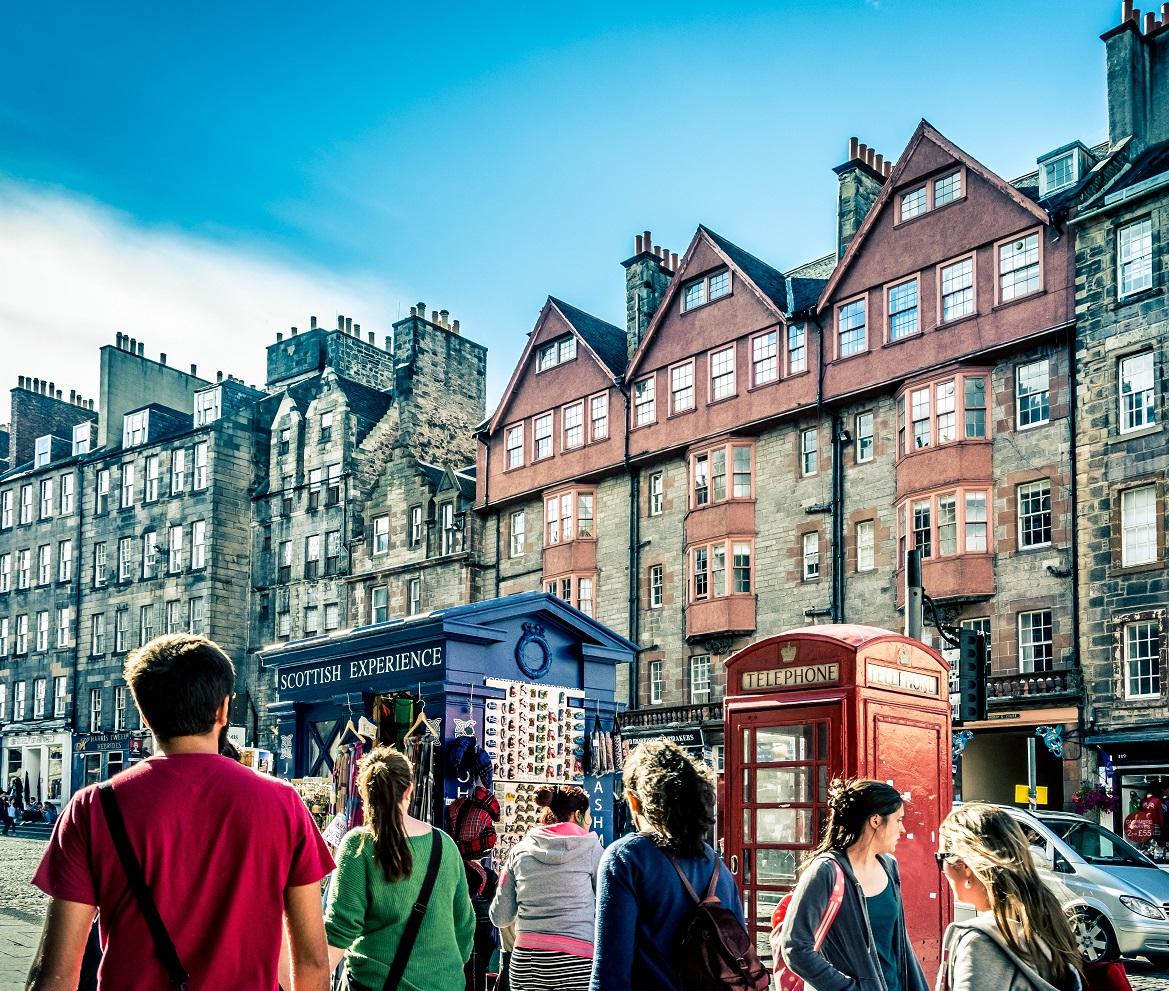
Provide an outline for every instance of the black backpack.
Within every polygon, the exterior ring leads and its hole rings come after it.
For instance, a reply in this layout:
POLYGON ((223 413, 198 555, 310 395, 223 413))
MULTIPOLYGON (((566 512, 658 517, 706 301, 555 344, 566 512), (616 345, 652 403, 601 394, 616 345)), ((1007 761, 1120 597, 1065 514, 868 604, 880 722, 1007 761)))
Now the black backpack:
POLYGON ((694 909, 677 946, 677 969, 680 986, 686 991, 766 991, 770 985, 770 975, 760 960, 749 936, 733 911, 723 908, 716 892, 721 872, 721 861, 715 856, 713 873, 704 898, 700 899, 674 856, 666 852, 694 905, 694 909))

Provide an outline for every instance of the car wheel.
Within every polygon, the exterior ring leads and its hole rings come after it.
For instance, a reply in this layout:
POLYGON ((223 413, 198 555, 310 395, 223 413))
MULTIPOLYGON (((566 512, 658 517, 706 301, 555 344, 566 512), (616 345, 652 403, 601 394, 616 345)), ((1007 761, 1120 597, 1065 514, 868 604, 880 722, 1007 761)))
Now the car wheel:
POLYGON ((1115 959, 1120 955, 1111 926, 1103 915, 1091 909, 1081 907, 1070 910, 1068 916, 1073 928, 1077 944, 1084 959, 1090 962, 1115 959))

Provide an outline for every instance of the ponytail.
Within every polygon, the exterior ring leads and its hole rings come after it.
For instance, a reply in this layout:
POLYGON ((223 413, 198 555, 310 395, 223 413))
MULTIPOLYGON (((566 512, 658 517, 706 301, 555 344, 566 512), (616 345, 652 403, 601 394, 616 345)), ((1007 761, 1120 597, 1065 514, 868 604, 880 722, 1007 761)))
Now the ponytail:
POLYGON ((380 746, 373 749, 362 759, 357 781, 358 789, 364 803, 369 830, 375 845, 375 855, 389 883, 410 876, 413 865, 401 804, 404 795, 413 783, 413 769, 408 758, 395 748, 388 746, 380 746))

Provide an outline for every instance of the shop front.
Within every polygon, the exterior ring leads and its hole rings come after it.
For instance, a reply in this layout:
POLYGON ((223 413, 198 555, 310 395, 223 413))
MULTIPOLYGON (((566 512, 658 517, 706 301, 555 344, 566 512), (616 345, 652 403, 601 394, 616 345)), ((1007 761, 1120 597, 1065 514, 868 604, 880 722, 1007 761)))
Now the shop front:
POLYGON ((60 806, 71 794, 70 762, 71 732, 62 725, 52 727, 41 727, 31 731, 18 728, 8 730, 3 737, 3 754, 0 778, 3 782, 3 790, 9 791, 14 781, 20 781, 20 792, 26 802, 52 801, 60 806))
POLYGON ((990 710, 987 719, 955 726, 954 755, 955 800, 990 802, 1000 804, 1028 804, 1017 789, 1029 786, 1029 760, 1033 750, 1038 809, 1062 812, 1079 782, 1079 744, 1075 743, 1078 709, 1073 706, 990 710))
POLYGON ((107 780, 129 766, 150 755, 152 743, 151 733, 145 730, 81 734, 74 738, 72 753, 72 778, 75 790, 107 780))
POLYGON ((534 792, 543 783, 578 784, 594 798, 593 827, 606 842, 612 838, 614 805, 612 738, 616 714, 616 665, 632 661, 636 646, 558 598, 544 593, 524 593, 265 649, 260 654, 263 667, 272 673, 278 701, 268 707, 276 741, 276 774, 291 780, 321 819, 351 827, 362 819, 354 785, 357 760, 375 744, 392 742, 415 763, 416 803, 411 813, 443 825, 445 805, 489 781, 501 808, 496 859, 535 821, 534 792))
POLYGON ((1118 799, 1114 812, 1101 814, 1101 823, 1124 836, 1159 863, 1169 865, 1169 729, 1161 724, 1089 735, 1084 742, 1096 750, 1101 781, 1118 799))

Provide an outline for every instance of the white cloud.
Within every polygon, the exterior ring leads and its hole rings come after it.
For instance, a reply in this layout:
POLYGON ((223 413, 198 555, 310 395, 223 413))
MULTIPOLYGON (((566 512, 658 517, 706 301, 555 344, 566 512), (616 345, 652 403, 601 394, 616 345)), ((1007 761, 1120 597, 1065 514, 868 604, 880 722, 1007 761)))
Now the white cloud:
POLYGON ((8 393, 20 374, 52 380, 67 397, 71 388, 96 401, 100 346, 113 343, 119 330, 145 343, 145 356, 155 359, 164 351, 171 365, 185 369, 194 362, 202 376, 212 378, 218 369, 258 385, 264 383, 265 347, 292 325, 307 329, 311 313, 325 326, 336 326, 336 313, 349 315, 382 344, 404 295, 367 278, 331 272, 246 244, 231 245, 176 230, 146 227, 127 214, 59 190, 47 190, 0 179, 0 424, 8 419, 8 393))

